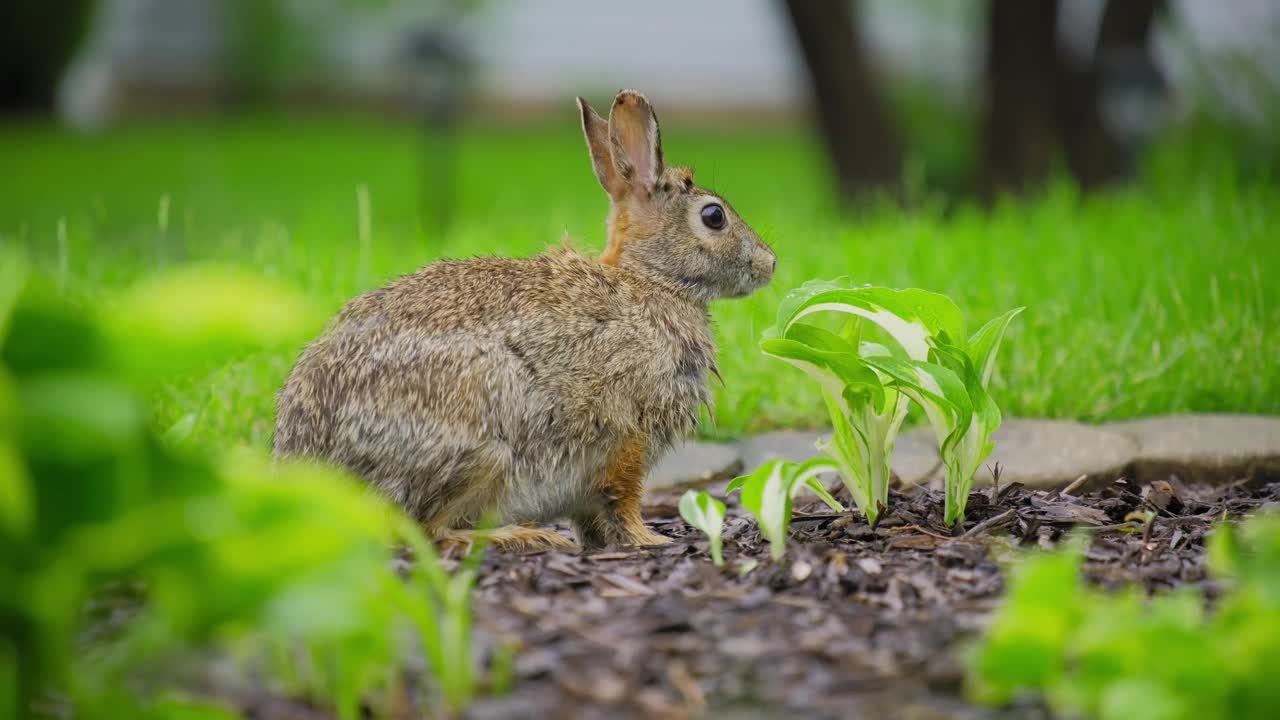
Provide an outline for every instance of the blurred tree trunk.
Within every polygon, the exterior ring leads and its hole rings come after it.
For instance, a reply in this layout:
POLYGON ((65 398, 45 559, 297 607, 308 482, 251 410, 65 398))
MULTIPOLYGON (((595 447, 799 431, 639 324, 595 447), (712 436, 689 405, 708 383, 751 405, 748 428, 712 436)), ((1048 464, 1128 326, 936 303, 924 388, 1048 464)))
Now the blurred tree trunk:
POLYGON ((1097 47, 1099 55, 1111 50, 1122 49, 1145 48, 1156 16, 1163 8, 1165 4, 1164 0, 1112 0, 1106 6, 1099 32, 1097 47))
POLYGON ((42 3, 29 0, 0 0, 0 113, 8 112, 23 113, 53 111, 58 82, 74 55, 86 31, 93 9, 93 0, 68 0, 42 3))
POLYGON ((1054 78, 1059 74, 1056 41, 1057 0, 991 0, 989 12, 989 32, 987 50, 987 101, 983 132, 985 172, 983 191, 989 194, 1001 190, 1023 191, 1048 176, 1057 143, 1054 78))
POLYGON ((983 192, 989 196, 1001 190, 1023 191, 1040 184, 1049 174, 1055 154, 1061 150, 1070 173, 1087 189, 1121 178, 1127 169, 1126 149, 1102 121, 1100 92, 1112 69, 1106 62, 1118 53, 1145 59, 1150 64, 1147 42, 1151 26, 1164 0, 1110 0, 1105 7, 1094 54, 1087 63, 1072 63, 1057 49, 1056 32, 1059 0, 991 0, 987 65, 988 97, 983 137, 985 157, 983 192))
POLYGON ((1114 132, 1104 125, 1102 114, 1103 90, 1117 72, 1126 72, 1125 64, 1136 63, 1148 65, 1155 72, 1147 47, 1150 30, 1163 0, 1110 0, 1105 7, 1091 61, 1086 67, 1076 67, 1060 61, 1058 84, 1063 90, 1057 111, 1068 167, 1075 178, 1087 189, 1121 178, 1128 170, 1128 150, 1114 132))
POLYGON ((896 191, 900 180, 902 161, 901 141, 893 125, 887 105, 880 92, 864 50, 849 0, 785 0, 785 5, 808 70, 821 129, 836 171, 840 192, 845 198, 853 199, 875 190, 896 191))

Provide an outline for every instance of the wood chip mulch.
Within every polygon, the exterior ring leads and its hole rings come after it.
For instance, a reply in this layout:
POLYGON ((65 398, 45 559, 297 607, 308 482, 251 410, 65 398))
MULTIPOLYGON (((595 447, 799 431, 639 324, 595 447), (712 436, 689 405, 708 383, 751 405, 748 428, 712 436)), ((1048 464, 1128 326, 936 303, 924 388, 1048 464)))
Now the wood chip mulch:
POLYGON ((973 493, 966 525, 953 532, 942 524, 942 493, 924 488, 893 494, 891 507, 876 528, 805 498, 798 501, 785 560, 774 563, 752 520, 731 496, 725 530, 725 566, 717 569, 709 559, 705 538, 678 518, 676 490, 650 497, 645 512, 652 528, 674 540, 668 547, 563 553, 489 554, 477 592, 477 633, 489 651, 500 643, 516 646, 514 688, 508 695, 479 701, 467 714, 477 718, 570 717, 882 717, 949 718, 1044 717, 1041 707, 1021 707, 995 712, 963 702, 963 652, 998 603, 1003 586, 1001 563, 1022 547, 1054 547, 1075 527, 1093 536, 1085 568, 1089 580, 1107 588, 1138 582, 1153 592, 1189 584, 1215 591, 1205 572, 1204 542, 1213 522, 1280 502, 1280 484, 1184 487, 1174 479, 1140 487, 1122 479, 1094 492, 1032 491, 1014 483, 973 493), (1125 518, 1144 510, 1156 513, 1144 543, 1142 523, 1125 518))

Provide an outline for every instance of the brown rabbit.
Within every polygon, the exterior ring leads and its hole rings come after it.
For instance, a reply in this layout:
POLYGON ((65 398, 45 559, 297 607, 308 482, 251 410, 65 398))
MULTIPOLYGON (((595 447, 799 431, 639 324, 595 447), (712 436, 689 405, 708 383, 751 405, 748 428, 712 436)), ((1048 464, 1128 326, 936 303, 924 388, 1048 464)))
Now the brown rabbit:
POLYGON ((526 259, 496 258, 439 261, 349 301, 323 335, 306 348, 279 395, 274 447, 277 456, 316 456, 349 469, 398 502, 437 539, 464 541, 477 520, 492 512, 511 525, 488 534, 502 548, 573 546, 555 531, 526 526, 568 517, 582 546, 665 544, 668 540, 645 527, 639 510, 644 478, 654 461, 695 428, 701 404, 711 404, 707 374, 716 372, 708 303, 721 297, 743 297, 769 282, 777 262, 774 253, 720 196, 696 186, 690 169, 664 166, 657 119, 648 101, 637 91, 622 91, 615 97, 607 124, 582 98, 577 99, 594 172, 611 199, 607 249, 595 259, 564 248, 526 259))

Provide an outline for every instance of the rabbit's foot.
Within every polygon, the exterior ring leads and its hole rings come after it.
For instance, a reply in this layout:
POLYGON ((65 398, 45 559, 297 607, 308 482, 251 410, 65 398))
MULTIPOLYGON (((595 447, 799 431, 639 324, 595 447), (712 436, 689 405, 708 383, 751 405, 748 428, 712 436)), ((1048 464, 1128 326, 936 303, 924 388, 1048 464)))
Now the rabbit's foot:
POLYGON ((447 530, 437 533, 436 540, 441 549, 451 549, 455 548, 465 551, 476 541, 486 541, 501 552, 524 552, 546 550, 575 550, 579 547, 570 540, 552 529, 519 525, 509 525, 487 530, 447 530))
POLYGON ((653 531, 642 525, 640 529, 631 529, 627 530, 621 540, 620 544, 632 546, 657 546, 671 544, 672 540, 667 537, 653 531))
POLYGON ((651 546, 671 544, 670 539, 649 529, 640 517, 638 509, 625 513, 622 519, 611 513, 586 514, 575 517, 573 523, 576 536, 582 547, 587 550, 598 549, 609 545, 622 546, 651 546))
POLYGON ((609 545, 638 547, 651 546, 655 544, 671 544, 671 539, 650 530, 639 517, 623 523, 612 521, 600 515, 586 517, 573 520, 573 530, 577 535, 577 540, 585 550, 596 550, 609 545))

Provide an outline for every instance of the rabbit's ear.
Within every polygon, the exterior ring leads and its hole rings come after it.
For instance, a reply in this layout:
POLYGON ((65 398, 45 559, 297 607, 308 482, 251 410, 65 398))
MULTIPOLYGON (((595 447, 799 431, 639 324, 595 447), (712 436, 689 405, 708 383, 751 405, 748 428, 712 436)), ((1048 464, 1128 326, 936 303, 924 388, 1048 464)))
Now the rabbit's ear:
POLYGON ((620 176, 633 187, 649 192, 655 187, 664 170, 658 120, 650 104, 641 93, 631 90, 622 90, 615 98, 610 112, 609 127, 613 162, 620 176))
POLYGON ((619 198, 625 188, 625 182, 619 175, 613 163, 610 147, 608 123, 582 97, 578 97, 577 102, 581 115, 582 125, 592 163, 593 170, 600 184, 613 199, 619 198))

